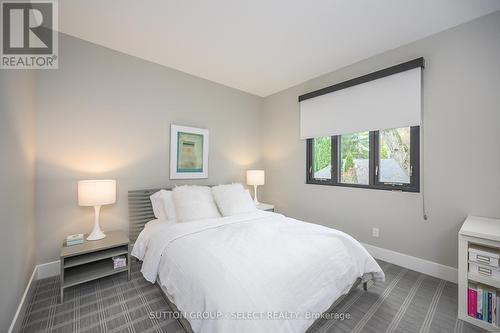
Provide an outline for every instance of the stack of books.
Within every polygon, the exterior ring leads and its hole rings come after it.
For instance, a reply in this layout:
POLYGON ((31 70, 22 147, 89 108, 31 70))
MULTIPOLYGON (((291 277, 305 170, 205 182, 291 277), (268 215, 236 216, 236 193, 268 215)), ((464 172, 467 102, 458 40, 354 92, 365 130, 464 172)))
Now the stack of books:
POLYGON ((475 318, 492 324, 500 327, 500 316, 499 312, 500 306, 500 292, 491 287, 480 284, 476 284, 470 283, 468 289, 468 315, 475 318))
POLYGON ((67 236, 66 241, 66 246, 71 246, 79 244, 82 244, 84 241, 84 235, 82 234, 73 234, 75 235, 71 235, 67 236))
POLYGON ((126 257, 124 256, 116 256, 112 258, 113 261, 113 265, 114 269, 123 268, 121 267, 126 267, 127 265, 126 261, 126 257))

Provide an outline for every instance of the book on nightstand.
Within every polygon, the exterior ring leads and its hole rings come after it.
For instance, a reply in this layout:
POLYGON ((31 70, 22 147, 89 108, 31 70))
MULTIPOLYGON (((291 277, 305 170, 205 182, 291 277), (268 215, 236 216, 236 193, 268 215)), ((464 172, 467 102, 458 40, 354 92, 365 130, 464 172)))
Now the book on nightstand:
POLYGON ((75 235, 71 235, 67 236, 66 241, 66 246, 71 246, 81 244, 84 242, 84 235, 82 234, 73 234, 75 235))
POLYGON ((122 256, 114 256, 116 257, 112 257, 113 264, 113 268, 116 269, 124 267, 128 266, 127 265, 126 257, 122 256))

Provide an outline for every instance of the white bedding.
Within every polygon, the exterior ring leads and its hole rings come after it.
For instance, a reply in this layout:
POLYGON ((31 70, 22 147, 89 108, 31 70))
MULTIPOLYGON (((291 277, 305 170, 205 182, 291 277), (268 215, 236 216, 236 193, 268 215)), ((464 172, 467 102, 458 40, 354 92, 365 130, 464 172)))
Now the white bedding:
POLYGON ((172 300, 184 314, 195 332, 303 332, 316 320, 315 316, 327 310, 334 301, 347 292, 356 279, 360 277, 384 280, 384 274, 379 266, 360 243, 345 233, 322 226, 303 222, 274 213, 259 211, 251 213, 221 218, 174 224, 156 223, 143 229, 131 254, 143 261, 141 272, 148 281, 155 282, 158 276, 161 283, 168 291, 172 300), (215 319, 206 319, 201 316, 208 316, 215 319))

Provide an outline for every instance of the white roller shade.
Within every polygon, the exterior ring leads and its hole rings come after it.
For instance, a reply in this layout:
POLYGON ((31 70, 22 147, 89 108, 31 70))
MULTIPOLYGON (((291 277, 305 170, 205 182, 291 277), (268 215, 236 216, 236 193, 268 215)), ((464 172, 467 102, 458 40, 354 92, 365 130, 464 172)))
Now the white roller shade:
POLYGON ((300 102, 300 134, 302 139, 351 133, 374 130, 420 125, 421 119, 421 68, 419 67, 402 72, 319 96, 304 100, 300 102))

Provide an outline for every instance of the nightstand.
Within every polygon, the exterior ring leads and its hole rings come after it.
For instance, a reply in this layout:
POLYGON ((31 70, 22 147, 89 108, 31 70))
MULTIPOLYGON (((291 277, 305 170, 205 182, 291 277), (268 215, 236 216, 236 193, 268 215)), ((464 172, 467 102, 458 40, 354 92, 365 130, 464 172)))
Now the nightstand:
POLYGON ((257 209, 261 210, 266 211, 274 212, 274 205, 270 204, 262 203, 260 203, 256 205, 257 209))
POLYGON ((60 301, 63 303, 64 289, 107 276, 124 272, 127 272, 130 281, 130 242, 126 234, 120 231, 116 231, 107 233, 104 239, 93 241, 84 240, 84 243, 76 245, 70 246, 63 245, 60 257, 60 272, 61 276, 60 281, 60 301), (126 266, 114 270, 112 257, 121 255, 126 257, 126 266))

